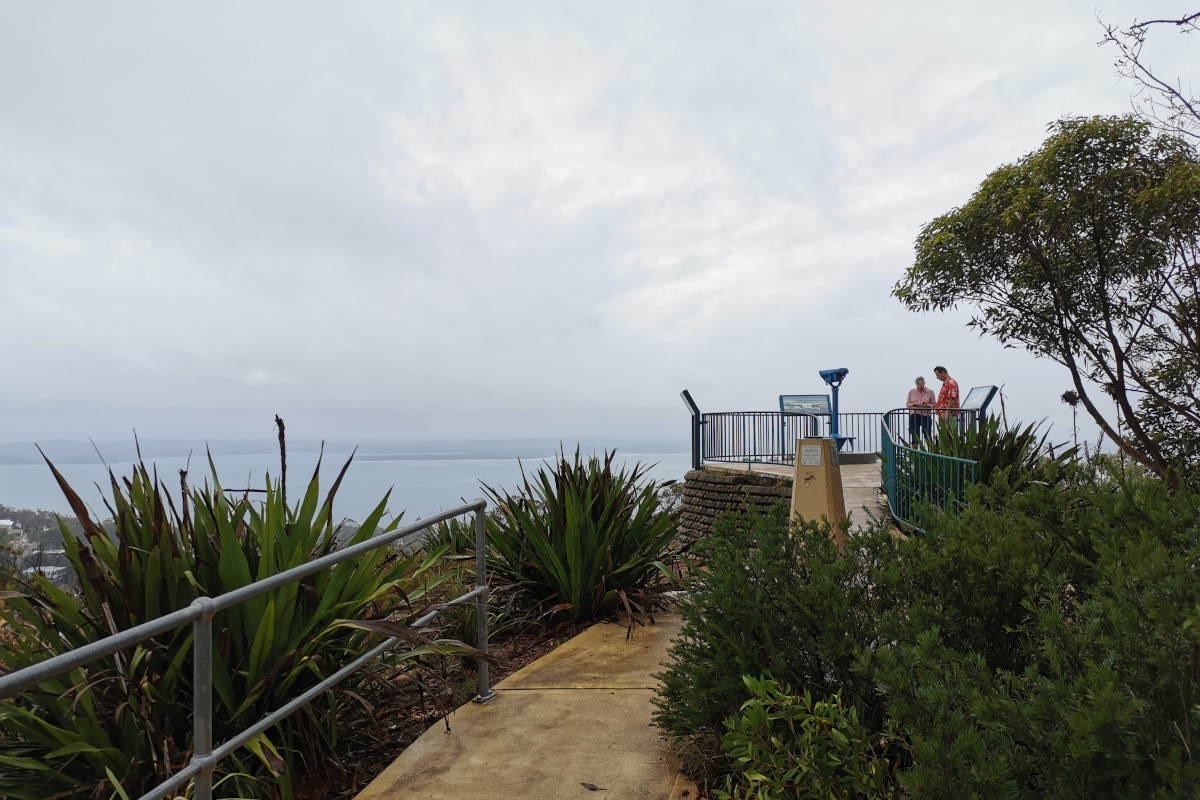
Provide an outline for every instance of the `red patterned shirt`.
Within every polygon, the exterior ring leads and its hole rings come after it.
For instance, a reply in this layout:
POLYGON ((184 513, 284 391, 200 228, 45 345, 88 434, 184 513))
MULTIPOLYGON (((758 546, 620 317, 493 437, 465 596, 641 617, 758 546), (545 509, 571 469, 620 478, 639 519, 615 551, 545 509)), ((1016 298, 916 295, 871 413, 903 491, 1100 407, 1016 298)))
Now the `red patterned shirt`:
POLYGON ((956 380, 951 377, 947 376, 941 387, 938 397, 937 403, 939 408, 947 408, 951 409, 958 408, 960 403, 959 388, 956 380))

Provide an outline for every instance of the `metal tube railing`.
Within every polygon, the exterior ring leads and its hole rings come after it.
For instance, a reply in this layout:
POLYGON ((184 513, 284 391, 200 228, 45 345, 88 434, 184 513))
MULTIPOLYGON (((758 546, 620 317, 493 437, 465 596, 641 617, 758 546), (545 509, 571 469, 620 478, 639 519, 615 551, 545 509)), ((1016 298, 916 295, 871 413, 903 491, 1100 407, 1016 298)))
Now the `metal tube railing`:
POLYGON ((138 799, 158 800, 195 779, 194 793, 197 800, 211 800, 213 774, 218 762, 400 642, 400 638, 390 638, 214 750, 212 740, 212 618, 220 611, 386 545, 408 538, 428 527, 474 511, 477 577, 474 589, 434 609, 415 621, 411 627, 423 627, 449 608, 475 599, 477 615, 477 694, 473 701, 485 702, 495 696, 489 687, 487 601, 490 591, 486 581, 486 500, 478 500, 440 513, 384 535, 376 537, 213 598, 197 597, 189 606, 0 678, 0 701, 67 672, 191 622, 194 626, 193 755, 189 765, 138 799))
POLYGON ((933 453, 904 444, 894 429, 897 420, 907 420, 906 409, 897 409, 884 415, 880 427, 883 486, 892 516, 902 524, 915 528, 915 509, 918 503, 930 503, 952 512, 962 504, 966 487, 977 481, 978 465, 975 461, 933 453))
MULTIPOLYGON (((832 436, 832 419, 830 414, 811 414, 771 411, 705 413, 693 429, 701 429, 701 461, 720 462, 794 464, 796 439, 832 436)), ((879 434, 881 421, 888 420, 897 441, 910 442, 911 438, 900 431, 907 430, 909 418, 921 412, 898 407, 886 412, 846 412, 838 415, 840 435, 847 440, 840 452, 865 453, 879 453, 883 446, 879 434)), ((976 411, 956 409, 946 410, 933 409, 928 416, 932 436, 936 437, 936 422, 940 415, 951 414, 964 426, 976 424, 978 416, 976 411)))

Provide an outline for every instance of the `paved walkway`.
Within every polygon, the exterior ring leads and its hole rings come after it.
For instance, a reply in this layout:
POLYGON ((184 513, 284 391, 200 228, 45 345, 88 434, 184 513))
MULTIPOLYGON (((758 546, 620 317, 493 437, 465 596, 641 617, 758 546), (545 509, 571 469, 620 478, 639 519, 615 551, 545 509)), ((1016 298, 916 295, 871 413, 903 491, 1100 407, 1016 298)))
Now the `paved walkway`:
MULTIPOLYGON (((656 624, 637 628, 628 642, 623 625, 599 623, 495 686, 497 697, 485 705, 467 704, 452 715, 449 734, 440 723, 430 728, 358 796, 357 800, 453 800, 478 797, 499 800, 594 798, 601 800, 685 800, 698 797, 696 786, 679 775, 679 761, 661 732, 652 723, 652 699, 671 639, 682 626, 677 615, 656 615, 656 624)), ((879 464, 841 466, 845 505, 854 529, 867 523, 868 515, 885 515, 879 492, 879 464)), ((755 470, 791 476, 794 468, 755 464, 755 470)))
POLYGON ((487 798, 493 800, 596 798, 603 800, 680 800, 697 797, 696 787, 679 775, 679 762, 663 735, 652 723, 652 699, 671 638, 679 632, 680 621, 677 615, 655 615, 656 624, 636 628, 628 642, 623 625, 599 623, 495 686, 497 697, 485 705, 467 704, 450 718, 450 733, 439 723, 428 730, 358 796, 358 800, 487 798))

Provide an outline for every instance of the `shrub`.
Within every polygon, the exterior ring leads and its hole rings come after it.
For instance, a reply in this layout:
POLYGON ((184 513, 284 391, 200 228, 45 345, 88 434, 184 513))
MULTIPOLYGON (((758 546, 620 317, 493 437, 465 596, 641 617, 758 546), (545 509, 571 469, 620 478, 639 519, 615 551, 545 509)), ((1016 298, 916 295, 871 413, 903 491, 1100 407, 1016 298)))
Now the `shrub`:
POLYGON ((871 586, 871 564, 896 545, 881 527, 863 533, 854 540, 856 547, 839 550, 826 523, 790 524, 787 506, 782 502, 764 513, 750 504, 741 514, 721 516, 700 553, 706 568, 695 574, 679 604, 684 627, 670 650, 670 665, 662 675, 655 716, 657 724, 677 739, 693 772, 725 772, 731 767, 719 748, 727 719, 737 713, 748 695, 743 676, 771 675, 785 684, 802 687, 822 701, 838 693, 872 730, 880 725, 882 711, 871 680, 856 668, 861 657, 878 647, 878 617, 891 599, 871 586))
POLYGON ((1063 491, 1031 488, 986 513, 978 503, 960 519, 946 518, 927 536, 904 551, 896 573, 911 576, 912 600, 889 619, 883 634, 896 643, 878 652, 874 671, 895 727, 909 743, 912 765, 902 781, 914 797, 953 798, 1193 797, 1200 780, 1191 740, 1200 723, 1198 677, 1200 638, 1188 624, 1189 613, 1200 601, 1200 528, 1197 499, 1182 492, 1172 496, 1160 480, 1124 484, 1084 483, 1063 491), (975 536, 983 540, 973 551, 970 542, 975 536))
POLYGON ((1079 524, 1088 511, 1086 502, 1054 485, 1021 481, 1021 488, 1010 484, 1007 469, 993 475, 991 484, 968 487, 966 503, 958 515, 940 514, 926 507, 918 519, 926 533, 897 543, 893 557, 878 562, 871 582, 896 598, 896 603, 881 620, 880 634, 889 641, 911 641, 915 633, 938 627, 954 649, 981 654, 993 668, 1012 668, 1022 662, 1023 627, 1030 614, 1024 606, 1031 580, 1046 572, 1057 572, 1079 586, 1090 582, 1088 555, 1091 545, 1087 529, 1079 524))
POLYGON ((673 544, 677 526, 661 507, 654 482, 643 480, 646 467, 639 464, 630 469, 613 470, 614 451, 584 460, 577 449, 571 461, 561 452, 552 469, 540 468, 532 479, 522 470, 523 490, 515 496, 484 484, 484 491, 497 507, 488 521, 489 546, 496 573, 508 581, 526 586, 535 602, 552 612, 566 612, 570 619, 580 621, 601 618, 621 606, 628 611, 642 607, 664 583, 673 580, 668 564, 676 555, 673 544))
POLYGON ((843 707, 840 691, 825 700, 813 700, 810 691, 798 696, 772 679, 745 677, 744 681, 751 696, 736 715, 725 722, 728 730, 722 745, 737 766, 744 767, 741 786, 728 777, 725 790, 714 794, 720 800, 869 800, 894 796, 895 782, 887 759, 878 751, 885 740, 861 725, 855 709, 843 707))
POLYGON ((783 506, 764 516, 751 510, 719 522, 705 551, 707 570, 696 577, 681 607, 685 625, 664 678, 656 718, 693 763, 733 774, 727 793, 833 792, 821 774, 800 779, 801 765, 830 756, 818 722, 835 718, 834 695, 870 747, 832 753, 844 763, 860 758, 855 774, 897 774, 896 794, 922 798, 1197 797, 1200 777, 1194 741, 1200 721, 1200 498, 1152 479, 1130 480, 1081 468, 1060 473, 1043 463, 1049 481, 1034 481, 998 468, 989 484, 972 487, 961 516, 928 513, 924 535, 902 540, 882 531, 866 531, 839 552, 816 525, 789 526, 783 506), (713 755, 719 729, 741 732, 730 748, 737 762, 713 755), (756 680, 762 674, 812 695, 812 721, 806 701, 756 680), (757 702, 747 705, 749 685, 761 691, 757 702))
MULTIPOLYGON (((268 481, 261 501, 226 497, 213 470, 211 487, 184 491, 178 509, 156 476, 140 463, 129 480, 112 479, 111 528, 93 522, 84 503, 50 465, 86 532, 82 540, 63 529, 64 546, 83 587, 78 597, 35 575, 20 596, 6 598, 0 612, 12 635, 0 641, 0 666, 11 672, 178 609, 202 595, 216 596, 396 528, 399 520, 382 526, 386 497, 348 541, 342 542, 332 521, 332 504, 341 476, 322 502, 315 472, 300 502, 289 508, 278 486, 268 481)), ((186 625, 109 658, 93 662, 0 703, 0 728, 6 740, 0 759, 0 796, 32 799, 67 793, 99 797, 114 791, 118 779, 131 794, 145 791, 185 764, 191 747, 192 629, 186 625)), ((222 612, 214 619, 214 742, 227 740, 329 675, 365 648, 364 618, 396 618, 432 589, 426 573, 439 554, 405 557, 383 547, 222 612)), ((311 703, 218 767, 231 776, 226 790, 260 795, 291 794, 289 765, 328 757, 337 735, 337 694, 329 692, 323 708, 311 703)))

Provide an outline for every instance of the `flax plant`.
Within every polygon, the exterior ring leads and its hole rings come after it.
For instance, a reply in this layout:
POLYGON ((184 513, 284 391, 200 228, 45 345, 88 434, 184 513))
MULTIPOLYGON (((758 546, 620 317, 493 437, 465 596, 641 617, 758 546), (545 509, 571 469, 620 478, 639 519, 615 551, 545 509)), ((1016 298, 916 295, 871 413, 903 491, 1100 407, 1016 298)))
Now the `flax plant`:
MULTIPOLYGON (((210 458, 211 485, 190 490, 184 472, 178 509, 156 474, 140 462, 129 479, 111 478, 110 522, 100 525, 53 465, 49 465, 85 530, 81 540, 62 527, 65 552, 79 579, 79 593, 63 590, 39 575, 0 600, 0 670, 11 672, 184 607, 201 595, 214 597, 395 529, 400 519, 385 523, 386 495, 351 538, 342 541, 332 515, 333 500, 349 462, 322 501, 316 471, 298 504, 288 507, 280 484, 268 479, 261 493, 223 491, 210 458)), ((0 703, 0 797, 19 798, 137 796, 184 766, 190 756, 193 635, 189 624, 106 659, 99 660, 0 703)), ((438 583, 431 570, 443 551, 404 555, 385 546, 218 613, 214 620, 214 743, 226 741, 328 676, 366 649, 371 633, 406 634, 411 648, 392 657, 392 663, 426 653, 466 651, 461 643, 431 639, 407 628, 438 583)), ((338 732, 337 711, 346 691, 355 698, 355 678, 261 735, 217 768, 225 789, 240 796, 292 796, 291 769, 331 759, 338 732)))
POLYGON ((646 466, 639 464, 630 469, 613 470, 614 451, 584 460, 577 449, 571 461, 560 451, 553 468, 541 467, 532 477, 522 469, 523 488, 517 495, 482 485, 497 511, 488 520, 490 557, 497 573, 509 581, 524 585, 548 612, 565 612, 570 619, 578 621, 598 619, 621 607, 628 613, 643 609, 658 589, 674 580, 669 565, 679 554, 674 546, 677 525, 660 507, 656 483, 644 480, 646 466))
POLYGON ((1060 465, 1070 462, 1077 453, 1077 448, 1066 448, 1054 455, 1054 448, 1047 443, 1048 433, 1039 434, 1039 423, 1031 423, 1023 427, 1009 427, 995 417, 985 417, 976 424, 962 424, 955 418, 941 417, 938 421, 937 435, 933 441, 923 444, 932 453, 975 461, 978 465, 977 482, 988 483, 996 469, 1008 469, 1015 475, 1035 475, 1043 471, 1050 461, 1060 465))

